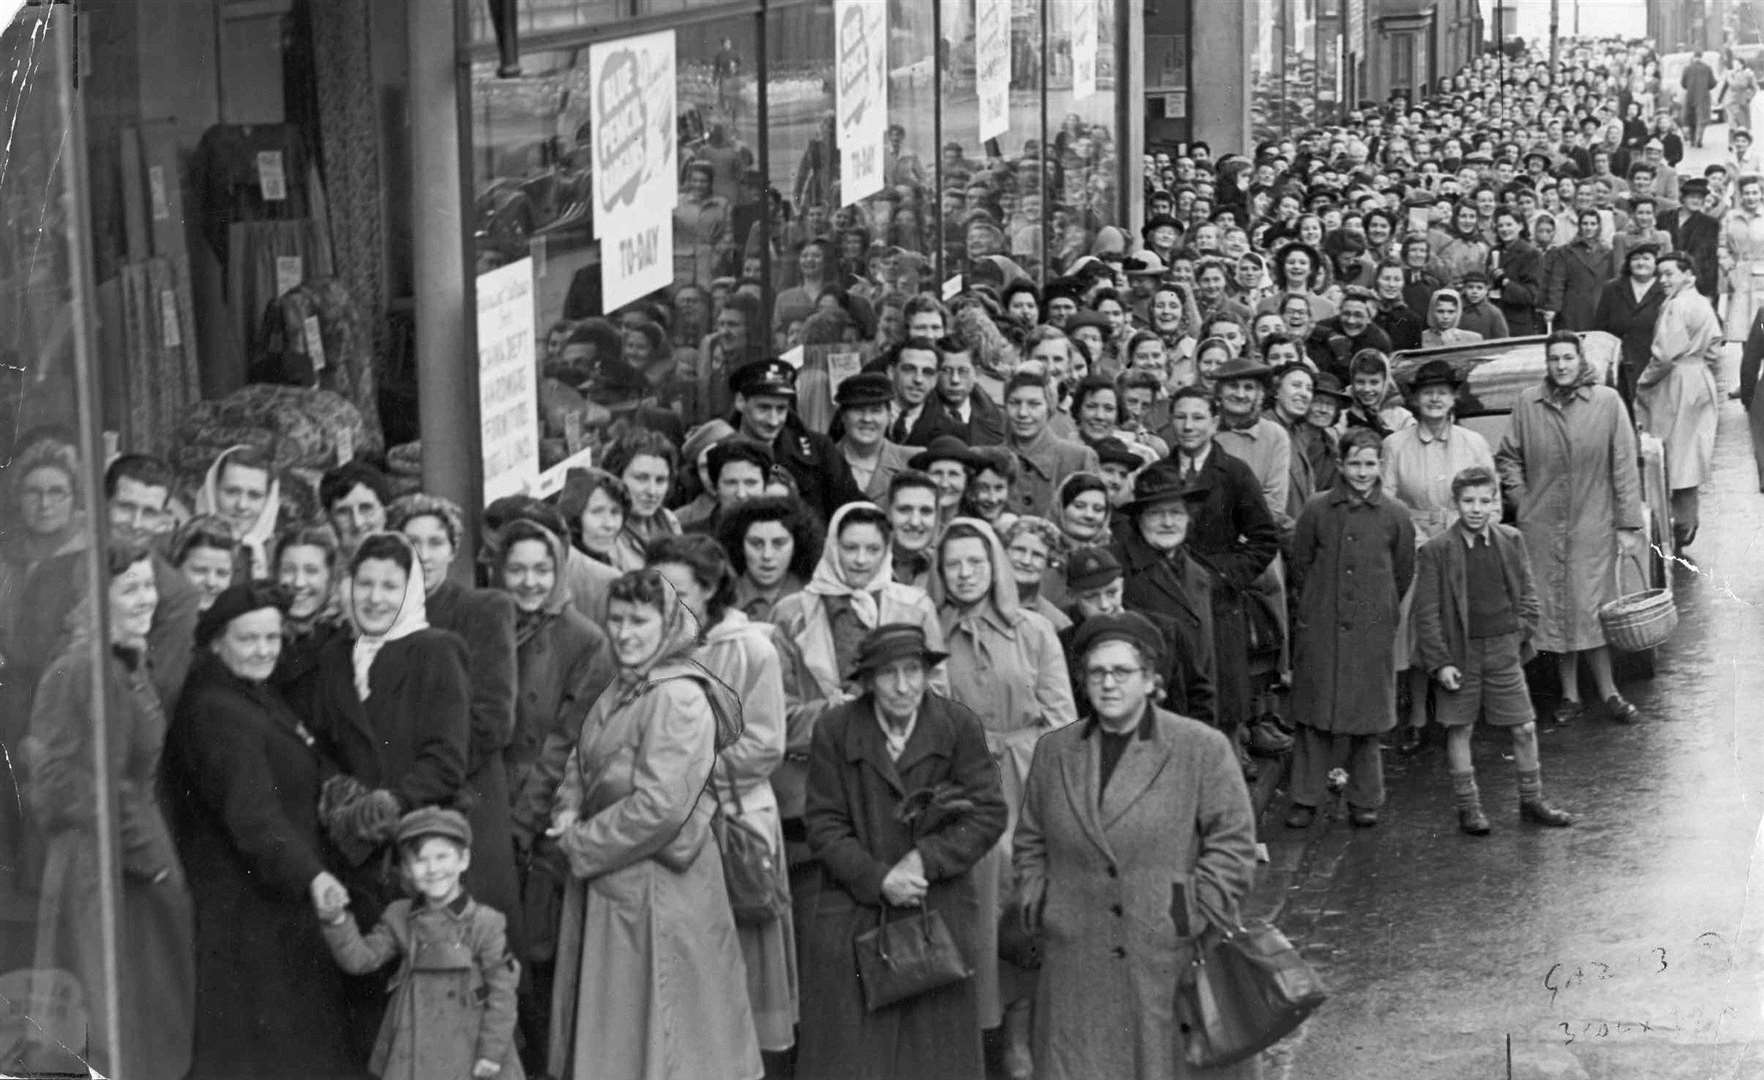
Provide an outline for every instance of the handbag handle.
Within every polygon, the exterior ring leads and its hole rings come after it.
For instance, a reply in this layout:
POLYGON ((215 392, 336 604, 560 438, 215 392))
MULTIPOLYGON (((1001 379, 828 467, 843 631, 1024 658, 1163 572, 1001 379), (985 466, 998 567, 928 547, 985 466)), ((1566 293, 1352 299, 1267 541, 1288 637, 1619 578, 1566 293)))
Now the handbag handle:
POLYGON ((738 788, 733 779, 726 762, 719 755, 714 763, 710 779, 715 794, 714 788, 717 766, 722 766, 724 773, 724 777, 729 789, 729 798, 734 808, 734 816, 739 817, 744 817, 744 808, 741 801, 738 788))
MULTIPOLYGON (((888 953, 886 944, 887 938, 885 934, 878 932, 876 941, 878 959, 888 966, 893 968, 893 961, 888 953)), ((885 899, 878 911, 878 931, 886 928, 888 911, 891 906, 885 899)), ((934 943, 929 919, 921 919, 922 936, 927 947, 934 943)))

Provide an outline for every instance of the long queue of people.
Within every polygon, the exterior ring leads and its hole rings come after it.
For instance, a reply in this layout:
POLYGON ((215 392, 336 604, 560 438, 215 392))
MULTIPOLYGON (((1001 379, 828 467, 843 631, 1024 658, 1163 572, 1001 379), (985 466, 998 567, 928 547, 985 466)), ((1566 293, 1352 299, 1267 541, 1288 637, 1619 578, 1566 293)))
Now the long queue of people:
MULTIPOLYGON (((1740 255, 1764 198, 1757 180, 1680 179, 1650 139, 1615 173, 1633 72, 1646 87, 1647 56, 1614 46, 1570 53, 1562 68, 1478 65, 1431 99, 1238 155, 1153 157, 1142 245, 1101 244, 1052 281, 971 282, 951 304, 914 292, 855 371, 712 347, 709 366, 669 369, 694 392, 669 400, 600 325, 549 341, 607 413, 598 459, 549 500, 511 495, 473 512, 355 460, 324 475, 312 517, 289 513, 271 463, 247 446, 222 453, 191 494, 162 460, 125 453, 90 494, 71 438, 45 429, 24 440, 12 471, 20 531, 0 558, 8 758, 24 800, 0 819, 17 889, 39 899, 38 968, 73 972, 98 1032, 105 1008, 91 694, 102 685, 124 877, 116 973, 123 1051, 142 1076, 982 1077, 989 1065, 1014 1077, 1185 1076, 1171 985, 1207 924, 1232 918, 1254 875, 1256 823, 1246 780, 1291 752, 1289 827, 1311 825, 1341 764, 1352 825, 1380 823, 1384 742, 1411 750, 1439 722, 1463 833, 1491 832, 1469 751, 1476 721, 1511 731, 1519 820, 1559 828, 1574 819, 1545 796, 1524 662, 1537 650, 1559 657, 1559 724, 1580 718, 1584 662, 1604 717, 1632 723, 1595 615, 1643 535, 1634 418, 1691 448, 1670 458, 1688 545, 1717 389, 1706 356, 1723 335, 1699 288, 1749 289, 1740 255), (1453 420, 1462 374, 1440 361, 1393 379, 1392 351, 1550 330, 1544 381, 1522 394, 1498 448, 1453 420), (860 944, 898 920, 933 917, 967 970, 881 1005, 860 944), (87 596, 82 517, 108 514, 107 590, 87 596), (1604 327, 1624 338, 1622 373, 1604 386, 1574 331, 1604 327), (107 605, 108 648, 90 643, 97 606, 107 605)), ((711 317, 748 326, 758 302, 731 290, 711 317)), ((65 1049, 43 1040, 28 1065, 52 1067, 65 1049)))

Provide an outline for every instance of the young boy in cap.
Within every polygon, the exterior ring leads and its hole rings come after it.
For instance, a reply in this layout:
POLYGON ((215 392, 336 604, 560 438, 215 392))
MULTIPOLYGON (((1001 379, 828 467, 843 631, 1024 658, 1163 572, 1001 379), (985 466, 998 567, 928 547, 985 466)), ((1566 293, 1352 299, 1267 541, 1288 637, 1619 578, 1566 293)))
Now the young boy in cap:
POLYGON ((473 900, 462 888, 461 878, 471 862, 472 830, 460 812, 433 806, 414 810, 402 817, 394 834, 406 881, 418 899, 399 899, 388 906, 373 931, 364 937, 346 909, 347 896, 338 892, 318 899, 324 937, 339 965, 354 975, 378 970, 396 958, 401 962, 368 1068, 375 1076, 408 1080, 471 1076, 477 1080, 521 1080, 525 1076, 513 1043, 519 963, 507 949, 505 915, 473 900))
POLYGON ((1513 757, 1518 774, 1521 819, 1547 827, 1571 826, 1573 817, 1543 799, 1535 719, 1522 668, 1534 651, 1530 643, 1539 614, 1539 604, 1523 539, 1518 530, 1500 523, 1500 485, 1494 471, 1484 466, 1471 466, 1454 475, 1451 488, 1459 519, 1419 549, 1412 612, 1418 654, 1443 692, 1437 696, 1437 719, 1448 730, 1447 751, 1462 832, 1475 836, 1487 836, 1491 826, 1482 808, 1471 752, 1471 735, 1477 718, 1511 730, 1513 757))

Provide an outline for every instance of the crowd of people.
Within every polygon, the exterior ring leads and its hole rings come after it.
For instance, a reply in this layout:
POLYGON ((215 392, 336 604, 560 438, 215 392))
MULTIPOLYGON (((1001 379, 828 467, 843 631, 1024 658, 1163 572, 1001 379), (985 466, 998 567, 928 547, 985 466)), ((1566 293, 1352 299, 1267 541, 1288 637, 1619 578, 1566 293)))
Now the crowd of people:
MULTIPOLYGON (((1562 680, 1551 722, 1638 719, 1617 685, 1596 612, 1643 541, 1636 425, 1666 442, 1681 546, 1696 539, 1696 490, 1710 468, 1721 342, 1752 337, 1753 376, 1764 342, 1751 292, 1764 264, 1764 190, 1737 129, 1732 162, 1681 177, 1684 143, 1647 49, 1605 42, 1502 66, 1484 58, 1424 99, 1355 111, 1337 124, 1217 157, 1205 145, 1147 155, 1146 219, 1138 243, 1069 200, 1049 209, 1072 256, 1039 282, 1007 256, 1043 235, 1017 179, 1039 159, 982 161, 942 196, 945 254, 970 270, 949 304, 928 293, 922 232, 906 232, 912 162, 896 152, 889 194, 809 220, 772 290, 704 280, 721 256, 688 254, 668 295, 554 328, 542 347, 545 380, 593 403, 599 467, 573 471, 561 494, 464 507, 353 460, 324 475, 314 516, 292 513, 273 464, 249 446, 226 451, 190 490, 163 460, 125 452, 90 493, 72 436, 44 428, 19 446, 0 571, 5 746, 23 806, 0 803, 1 856, 40 899, 36 966, 77 977, 102 1032, 96 746, 109 758, 123 863, 116 975, 123 1048, 138 1076, 824 1078, 1187 1076, 1171 987, 1205 926, 1233 918, 1255 874, 1257 824, 1248 781, 1290 759, 1288 828, 1311 826, 1340 766, 1352 825, 1376 827, 1385 801, 1381 760, 1441 724, 1462 832, 1491 832, 1469 751, 1477 721, 1509 729, 1520 821, 1562 828, 1573 816, 1545 797, 1525 661, 1552 652, 1562 680), (1545 334, 1546 375, 1520 396, 1499 446, 1456 422, 1462 367, 1436 358, 1394 378, 1393 352, 1545 334), (955 947, 966 971, 879 1005, 863 961, 866 936, 911 918, 955 947), (109 518, 96 592, 81 538, 89 513, 109 518), (1617 372, 1591 364, 1578 331, 1621 338, 1617 372)), ((1057 154, 1103 161, 1094 132, 1078 130, 1057 154)), ((721 174, 712 160, 686 164, 710 201, 721 174)), ((824 210, 837 176, 799 183, 824 210)))

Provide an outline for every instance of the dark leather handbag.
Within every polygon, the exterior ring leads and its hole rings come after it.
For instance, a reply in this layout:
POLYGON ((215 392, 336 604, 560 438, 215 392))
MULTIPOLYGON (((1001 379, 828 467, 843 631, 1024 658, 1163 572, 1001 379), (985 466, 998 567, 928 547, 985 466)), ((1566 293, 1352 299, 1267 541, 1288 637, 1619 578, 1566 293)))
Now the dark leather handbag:
POLYGON ((941 915, 933 910, 922 910, 890 922, 886 903, 880 913, 877 927, 857 935, 854 942, 858 974, 867 1010, 874 1012, 934 990, 968 979, 973 973, 941 915))
POLYGON ((1178 977, 1176 1008, 1188 1064, 1199 1067, 1224 1066, 1250 1058, 1297 1029, 1327 998, 1319 977, 1279 929, 1263 920, 1246 926, 1201 907, 1209 925, 1195 942, 1195 955, 1189 971, 1178 977))
POLYGON ((788 881, 780 859, 781 853, 773 850, 769 837, 745 817, 733 779, 725 773, 734 813, 725 812, 720 803, 712 821, 712 829, 721 853, 726 888, 732 913, 737 924, 747 926, 766 926, 776 921, 789 907, 788 881))

